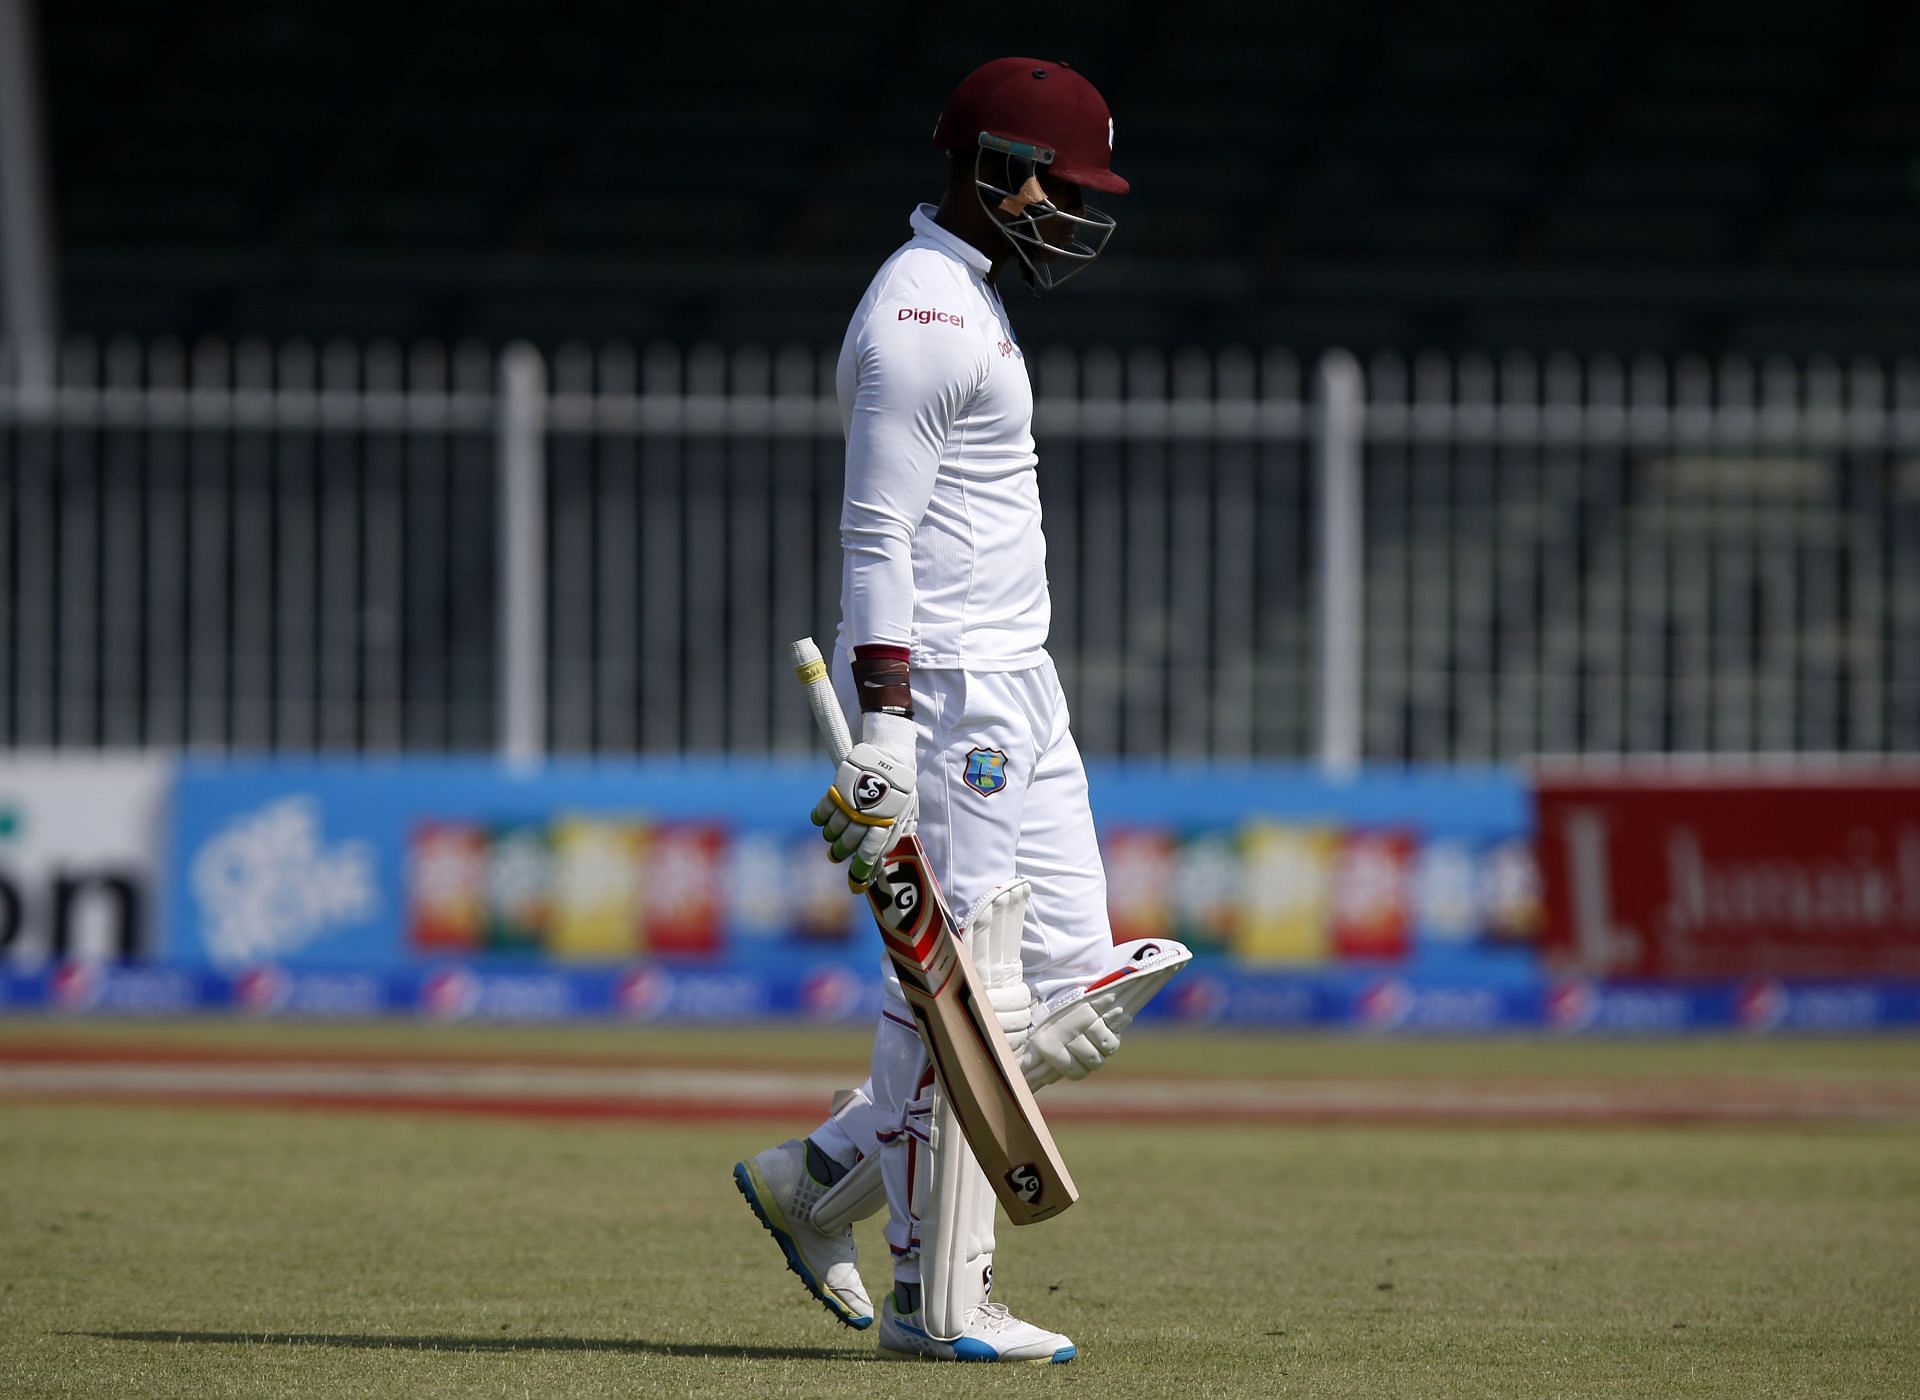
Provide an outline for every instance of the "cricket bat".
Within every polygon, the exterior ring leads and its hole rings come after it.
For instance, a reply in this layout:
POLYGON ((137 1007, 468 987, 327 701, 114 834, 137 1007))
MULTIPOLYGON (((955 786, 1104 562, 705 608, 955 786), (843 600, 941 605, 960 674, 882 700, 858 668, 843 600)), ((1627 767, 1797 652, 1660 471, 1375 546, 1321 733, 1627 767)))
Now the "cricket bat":
MULTIPOLYGON (((973 965, 918 837, 908 834, 890 848, 868 892, 869 903, 937 1077, 976 1158, 1012 1225, 1026 1225, 1055 1216, 1077 1201, 1077 1189, 994 1014, 979 992, 973 965)), ((819 651, 810 637, 792 643, 792 661, 835 763, 842 761, 854 745, 819 651)))

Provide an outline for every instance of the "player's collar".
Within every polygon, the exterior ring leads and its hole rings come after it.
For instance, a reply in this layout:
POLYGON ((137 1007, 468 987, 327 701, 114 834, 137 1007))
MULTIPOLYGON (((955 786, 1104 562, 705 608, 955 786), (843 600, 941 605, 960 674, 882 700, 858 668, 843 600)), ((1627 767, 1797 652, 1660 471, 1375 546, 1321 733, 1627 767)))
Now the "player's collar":
POLYGON ((916 208, 910 219, 910 226, 918 237, 934 242, 983 277, 992 272, 992 262, 984 253, 935 222, 936 205, 924 202, 916 208))

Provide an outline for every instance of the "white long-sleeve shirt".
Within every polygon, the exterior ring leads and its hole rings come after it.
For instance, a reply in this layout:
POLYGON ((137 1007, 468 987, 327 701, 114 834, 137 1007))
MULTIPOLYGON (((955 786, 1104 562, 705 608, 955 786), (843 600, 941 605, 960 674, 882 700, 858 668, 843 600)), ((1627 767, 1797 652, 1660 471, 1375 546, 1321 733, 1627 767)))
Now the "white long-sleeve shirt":
POLYGON ((839 358, 836 385, 846 438, 841 643, 846 648, 873 643, 906 645, 913 666, 988 671, 1018 670, 1041 662, 1051 618, 1032 427, 1033 398, 1024 360, 996 291, 986 280, 988 257, 933 222, 934 206, 922 204, 911 217, 914 236, 880 268, 852 318, 839 358))

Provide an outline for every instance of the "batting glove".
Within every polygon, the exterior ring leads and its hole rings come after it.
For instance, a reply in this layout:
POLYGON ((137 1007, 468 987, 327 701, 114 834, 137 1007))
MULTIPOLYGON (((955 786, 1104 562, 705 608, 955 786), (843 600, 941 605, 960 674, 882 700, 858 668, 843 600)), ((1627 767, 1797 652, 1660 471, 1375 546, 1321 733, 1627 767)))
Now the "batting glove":
POLYGON ((839 765, 833 783, 811 813, 813 822, 822 829, 832 861, 848 863, 848 883, 857 893, 866 891, 885 853, 896 841, 913 832, 917 821, 917 796, 915 792, 915 735, 913 722, 905 717, 871 712, 862 717, 862 739, 839 765))

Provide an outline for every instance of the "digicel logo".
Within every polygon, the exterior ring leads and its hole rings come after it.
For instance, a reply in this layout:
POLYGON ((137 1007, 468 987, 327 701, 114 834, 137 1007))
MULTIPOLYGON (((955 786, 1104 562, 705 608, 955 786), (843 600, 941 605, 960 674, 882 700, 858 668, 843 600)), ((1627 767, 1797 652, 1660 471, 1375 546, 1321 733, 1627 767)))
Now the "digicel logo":
POLYGON ((964 317, 935 309, 899 308, 896 321, 913 321, 923 325, 936 322, 950 324, 956 327, 964 327, 964 317))

